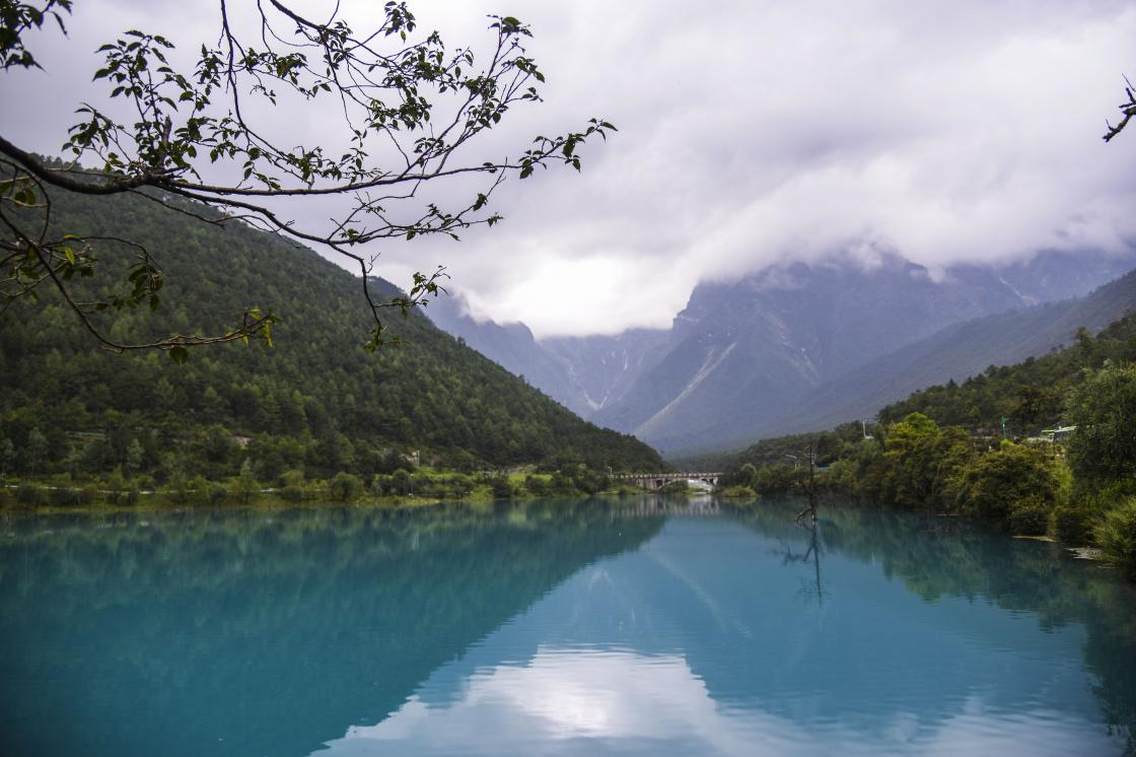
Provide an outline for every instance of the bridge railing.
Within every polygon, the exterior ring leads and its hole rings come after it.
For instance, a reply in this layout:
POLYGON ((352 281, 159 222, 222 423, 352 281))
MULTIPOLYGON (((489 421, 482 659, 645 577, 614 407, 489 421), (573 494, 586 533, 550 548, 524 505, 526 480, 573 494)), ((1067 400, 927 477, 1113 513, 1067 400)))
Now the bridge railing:
POLYGON ((681 479, 721 478, 725 473, 720 472, 680 472, 678 473, 627 473, 615 474, 610 478, 619 479, 644 479, 648 478, 676 480, 681 479))

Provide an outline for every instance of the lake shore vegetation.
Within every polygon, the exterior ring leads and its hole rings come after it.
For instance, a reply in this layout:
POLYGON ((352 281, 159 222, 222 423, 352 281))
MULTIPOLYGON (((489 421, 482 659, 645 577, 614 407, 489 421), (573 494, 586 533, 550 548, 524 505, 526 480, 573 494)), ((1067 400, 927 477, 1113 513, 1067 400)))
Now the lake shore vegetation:
POLYGON ((816 490, 850 496, 861 502, 901 510, 976 518, 1014 535, 1051 537, 1074 546, 1093 546, 1132 579, 1136 576, 1136 318, 1130 315, 1094 337, 1081 330, 1071 346, 1014 366, 994 367, 965 381, 927 388, 881 410, 876 424, 849 423, 826 432, 763 440, 730 459, 722 490, 745 486, 763 496, 806 492, 809 487, 809 457, 813 458, 816 490))

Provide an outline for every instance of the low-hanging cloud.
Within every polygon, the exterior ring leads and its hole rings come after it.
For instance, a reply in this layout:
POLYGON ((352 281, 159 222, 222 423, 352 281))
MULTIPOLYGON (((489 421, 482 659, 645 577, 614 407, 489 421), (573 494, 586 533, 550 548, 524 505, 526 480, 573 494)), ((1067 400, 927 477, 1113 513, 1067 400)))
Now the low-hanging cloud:
MULTIPOLYGON (((1136 70, 1136 4, 1129 2, 756 2, 721 2, 708 9, 649 0, 503 3, 491 0, 416 3, 421 27, 438 28, 452 45, 487 41, 485 13, 511 13, 534 25, 530 49, 549 77, 545 104, 520 112, 485 143, 488 150, 525 143, 531 135, 574 128, 593 115, 604 115, 621 129, 610 142, 586 146, 584 172, 553 170, 503 186, 497 201, 506 222, 466 233, 460 245, 424 239, 383 248, 379 271, 399 282, 411 271, 446 264, 477 314, 501 321, 524 320, 538 335, 610 333, 632 326, 666 326, 699 280, 733 278, 777 261, 819 258, 842 250, 891 249, 935 269, 960 261, 1012 260, 1050 248, 1120 250, 1136 237, 1136 133, 1104 145, 1099 139, 1122 94, 1123 72, 1136 70)), ((27 147, 50 152, 58 148, 72 104, 89 97, 92 62, 73 54, 132 25, 168 34, 189 49, 215 32, 210 25, 163 27, 165 5, 107 1, 78 3, 72 42, 52 41, 47 74, 25 74, 0 82, 7 94, 38 101, 33 109, 4 108, 1 127, 27 147), (45 115, 55 115, 59 133, 44 131, 45 115)), ((318 140, 321 119, 308 119, 292 126, 318 140)), ((335 208, 324 205, 295 212, 325 219, 335 208)), ((201 3, 201 17, 215 13, 212 3, 201 3)))

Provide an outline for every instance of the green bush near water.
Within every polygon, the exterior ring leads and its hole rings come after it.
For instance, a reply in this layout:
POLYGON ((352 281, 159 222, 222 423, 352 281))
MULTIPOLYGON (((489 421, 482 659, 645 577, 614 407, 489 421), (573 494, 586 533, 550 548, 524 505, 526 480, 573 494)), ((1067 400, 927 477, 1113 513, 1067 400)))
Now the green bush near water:
POLYGON ((1053 514, 1053 526, 1054 536, 1063 543, 1074 545, 1084 545, 1089 543, 1092 538, 1094 523, 1094 512, 1085 506, 1064 505, 1056 509, 1053 514))
POLYGON ((1130 579, 1136 579, 1136 497, 1129 497, 1118 506, 1107 512, 1094 530, 1095 541, 1108 561, 1115 565, 1130 579))
POLYGON ((657 490, 658 493, 667 494, 685 494, 691 489, 685 480, 678 480, 676 481, 671 481, 665 484, 657 490))
POLYGON ((1016 501, 1010 511, 1007 524, 1010 532, 1016 535, 1029 536, 1043 536, 1047 534, 1049 527, 1051 504, 1035 495, 1016 501))
POLYGON ((1045 534, 1049 515, 1057 503, 1060 490, 1060 484, 1049 460, 1042 453, 1031 447, 1004 442, 998 449, 981 456, 962 471, 959 497, 965 510, 1005 528, 1024 534, 1045 534))
POLYGON ((75 488, 60 486, 49 490, 49 501, 51 505, 62 507, 77 506, 79 503, 79 490, 75 488))
POLYGON ((357 499, 364 491, 363 481, 357 476, 344 472, 338 472, 328 484, 328 493, 333 500, 346 503, 357 499))
POLYGON ((47 498, 45 490, 40 487, 29 484, 20 484, 16 490, 16 500, 19 504, 27 506, 41 506, 47 504, 47 498))
POLYGON ((758 493, 748 486, 742 485, 734 485, 725 488, 718 492, 718 496, 729 499, 748 500, 753 500, 758 498, 758 493))
POLYGON ((306 495, 304 471, 293 469, 284 472, 280 478, 280 482, 281 486, 279 492, 281 497, 286 500, 292 502, 298 502, 304 499, 306 495))

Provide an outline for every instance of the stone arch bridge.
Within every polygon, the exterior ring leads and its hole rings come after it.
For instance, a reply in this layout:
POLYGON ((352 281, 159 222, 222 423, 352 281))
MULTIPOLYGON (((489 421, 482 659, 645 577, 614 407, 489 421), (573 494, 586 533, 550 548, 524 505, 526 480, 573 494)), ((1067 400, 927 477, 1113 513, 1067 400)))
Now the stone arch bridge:
POLYGON ((724 474, 720 472, 680 472, 676 473, 635 473, 617 474, 611 477, 613 480, 627 481, 647 490, 657 490, 675 481, 696 481, 704 483, 712 487, 717 486, 720 479, 724 474))

